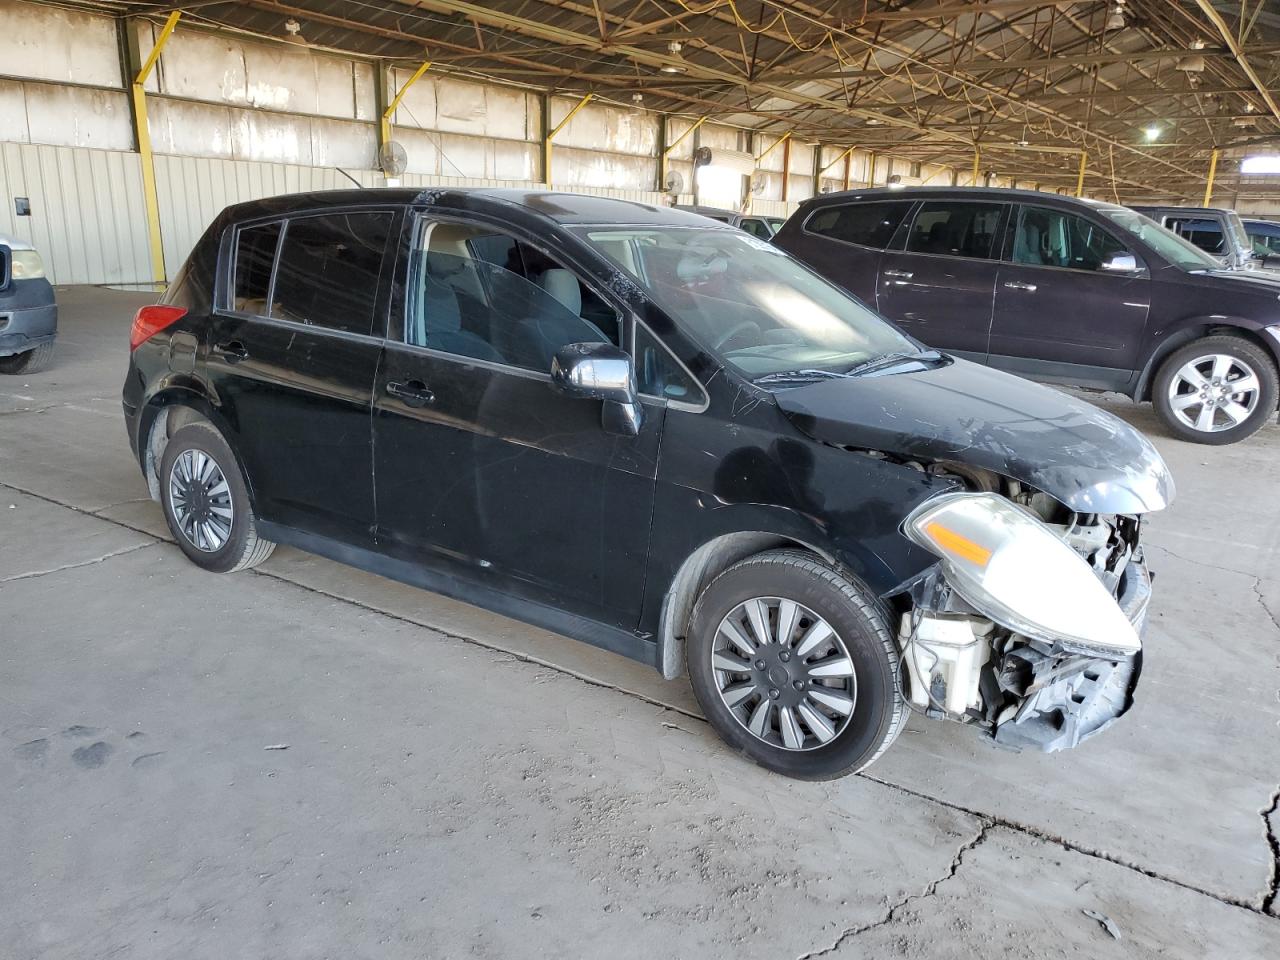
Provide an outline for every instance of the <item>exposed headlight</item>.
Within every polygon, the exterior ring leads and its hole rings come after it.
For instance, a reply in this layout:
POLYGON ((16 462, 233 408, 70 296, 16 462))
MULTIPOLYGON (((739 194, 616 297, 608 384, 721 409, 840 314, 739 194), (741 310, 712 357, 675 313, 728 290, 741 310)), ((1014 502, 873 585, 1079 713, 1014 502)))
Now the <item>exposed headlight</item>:
POLYGON ((11 278, 15 280, 41 278, 45 276, 43 261, 39 253, 32 250, 16 250, 11 252, 11 278))
POLYGON ((1140 650, 1141 642, 1135 629, 1085 560, 1041 521, 1001 496, 983 493, 944 494, 921 505, 907 519, 904 532, 914 542, 940 556, 946 581, 973 607, 992 620, 1020 634, 1081 649, 1126 654, 1140 650))

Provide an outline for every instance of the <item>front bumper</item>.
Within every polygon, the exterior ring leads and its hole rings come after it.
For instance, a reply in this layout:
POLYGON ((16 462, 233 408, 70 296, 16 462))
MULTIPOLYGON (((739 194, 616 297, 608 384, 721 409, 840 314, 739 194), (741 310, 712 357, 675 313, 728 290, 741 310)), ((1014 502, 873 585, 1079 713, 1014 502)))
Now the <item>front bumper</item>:
MULTIPOLYGON (((998 746, 1052 752, 1071 748, 1108 728, 1131 708, 1142 664, 1142 650, 1129 654, 1087 651, 1000 631, 974 632, 978 644, 967 660, 948 652, 947 645, 920 639, 926 634, 920 621, 949 622, 966 619, 988 624, 952 592, 936 567, 909 589, 917 611, 904 617, 901 641, 912 685, 912 700, 929 715, 980 725, 998 746)), ((1151 577, 1139 547, 1130 556, 1116 589, 1116 601, 1141 638, 1151 595, 1151 577)))
POLYGON ((12 280, 0 294, 0 357, 27 352, 42 343, 55 338, 57 326, 57 308, 52 287, 46 279, 12 280))

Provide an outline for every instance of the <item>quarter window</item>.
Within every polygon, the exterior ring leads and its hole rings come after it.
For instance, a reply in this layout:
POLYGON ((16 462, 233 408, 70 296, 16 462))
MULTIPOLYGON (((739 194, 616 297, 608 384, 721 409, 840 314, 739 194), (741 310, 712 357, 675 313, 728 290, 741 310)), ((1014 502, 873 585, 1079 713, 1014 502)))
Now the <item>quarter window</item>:
POLYGON ((546 373, 556 350, 568 344, 582 342, 620 342, 618 313, 562 264, 538 250, 510 236, 481 225, 435 222, 423 225, 412 263, 410 289, 405 320, 405 343, 461 356, 500 363, 546 373))
POLYGON ((645 326, 637 323, 635 327, 635 364, 639 392, 644 395, 689 403, 699 403, 702 399, 700 390, 683 369, 645 326))
POLYGON ((328 329, 368 335, 372 330, 380 270, 393 216, 390 212, 360 212, 303 217, 288 221, 281 248, 270 313, 270 317, 328 329))
POLYGON ((912 223, 906 249, 911 252, 982 259, 992 258, 995 238, 1002 211, 1002 205, 976 202, 941 202, 924 202, 912 223))
POLYGON ((1023 206, 1019 209, 1011 259, 1018 264, 1054 266, 1096 272, 1111 255, 1129 252, 1113 235, 1083 217, 1061 211, 1044 208, 1023 206))
POLYGON ((805 225, 806 231, 821 236, 874 248, 884 248, 888 246, 895 232, 912 205, 910 201, 884 201, 826 207, 812 214, 805 225))
POLYGON ((232 308, 238 311, 267 316, 267 305, 274 262, 282 223, 276 222, 258 226, 243 228, 238 231, 234 267, 232 308))

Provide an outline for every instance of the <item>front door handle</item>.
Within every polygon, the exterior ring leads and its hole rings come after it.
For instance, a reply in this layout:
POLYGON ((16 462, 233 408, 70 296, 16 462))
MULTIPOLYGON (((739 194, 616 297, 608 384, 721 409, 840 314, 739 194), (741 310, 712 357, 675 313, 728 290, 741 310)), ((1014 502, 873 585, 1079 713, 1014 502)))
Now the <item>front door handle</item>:
POLYGON ((214 352, 220 356, 229 364, 235 364, 245 360, 249 357, 249 352, 242 342, 234 340, 214 345, 214 352))
POLYGON ((1002 284, 1005 288, 1030 292, 1035 292, 1037 289, 1037 285, 1021 281, 1007 281, 1002 284))
POLYGON ((403 400, 406 405, 413 407, 421 407, 434 401, 434 394, 422 380, 412 379, 407 381, 391 381, 387 383, 385 388, 387 393, 403 400))
POLYGON ((914 274, 910 271, 905 271, 893 269, 887 269, 883 271, 883 276, 905 279, 911 279, 914 274))

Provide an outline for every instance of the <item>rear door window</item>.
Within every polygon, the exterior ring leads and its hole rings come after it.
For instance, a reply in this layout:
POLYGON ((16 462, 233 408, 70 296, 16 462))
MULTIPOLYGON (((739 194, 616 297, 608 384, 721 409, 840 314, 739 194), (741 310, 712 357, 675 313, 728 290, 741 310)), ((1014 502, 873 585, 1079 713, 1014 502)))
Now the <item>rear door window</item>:
POLYGON ((255 226, 242 228, 238 231, 234 264, 232 308, 237 311, 266 316, 269 312, 267 306, 274 263, 282 225, 279 221, 255 226))
POLYGON ((306 216, 289 220, 281 247, 270 313, 270 317, 341 332, 368 334, 372 331, 379 277, 394 215, 387 210, 306 216))
POLYGON ((922 204, 909 231, 906 249, 910 252, 981 259, 993 258, 996 235, 1003 209, 1002 204, 958 201, 930 201, 922 204))
POLYGON ((740 229, 757 237, 763 239, 768 239, 773 235, 767 225, 763 220, 755 218, 744 218, 739 225, 740 229))
POLYGON ((864 246, 882 249, 888 246, 895 232, 912 206, 912 201, 882 201, 825 207, 811 214, 805 225, 805 230, 810 233, 864 246))

